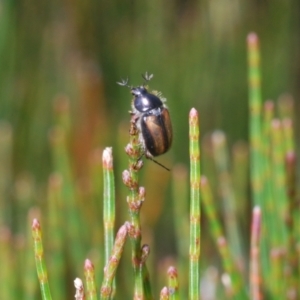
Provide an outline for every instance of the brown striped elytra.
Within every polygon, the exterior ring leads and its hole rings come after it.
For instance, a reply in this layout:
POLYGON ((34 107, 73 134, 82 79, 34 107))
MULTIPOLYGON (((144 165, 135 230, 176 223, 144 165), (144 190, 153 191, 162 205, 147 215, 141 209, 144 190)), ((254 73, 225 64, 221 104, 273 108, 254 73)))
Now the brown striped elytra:
POLYGON ((149 154, 154 157, 166 153, 170 149, 172 142, 172 126, 169 111, 165 107, 161 107, 163 108, 154 109, 150 111, 152 113, 146 113, 142 116, 140 125, 145 148, 149 153, 145 154, 149 156, 149 154))
MULTIPOLYGON (((140 141, 144 151, 144 155, 168 170, 170 170, 152 158, 161 155, 167 152, 170 148, 172 144, 173 133, 172 132, 172 125, 169 111, 159 93, 156 94, 148 92, 145 86, 132 87, 127 85, 128 79, 119 83, 120 85, 129 87, 134 98, 132 105, 132 114, 136 116, 137 127, 140 132, 140 141)), ((148 82, 153 76, 146 73, 143 77, 148 82)))

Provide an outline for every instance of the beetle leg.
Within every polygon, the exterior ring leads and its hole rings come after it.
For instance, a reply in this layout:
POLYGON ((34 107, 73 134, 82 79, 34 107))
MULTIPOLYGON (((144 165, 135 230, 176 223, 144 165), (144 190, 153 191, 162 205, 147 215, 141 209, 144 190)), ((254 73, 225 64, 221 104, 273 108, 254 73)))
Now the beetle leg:
POLYGON ((155 163, 168 171, 170 171, 170 169, 160 163, 154 159, 150 152, 146 150, 144 153, 144 154, 146 158, 151 160, 155 163))

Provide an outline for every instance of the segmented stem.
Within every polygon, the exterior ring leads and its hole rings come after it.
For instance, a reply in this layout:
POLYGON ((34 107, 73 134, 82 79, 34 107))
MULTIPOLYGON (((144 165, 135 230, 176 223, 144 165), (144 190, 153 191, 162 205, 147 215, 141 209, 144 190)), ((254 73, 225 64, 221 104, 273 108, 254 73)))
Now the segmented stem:
POLYGON ((190 145, 189 143, 190 153, 190 182, 191 188, 190 211, 190 228, 189 271, 189 299, 199 299, 200 295, 200 289, 199 285, 200 279, 199 269, 200 249, 200 160, 199 137, 199 127, 198 112, 194 108, 190 111, 189 120, 189 137, 190 145))

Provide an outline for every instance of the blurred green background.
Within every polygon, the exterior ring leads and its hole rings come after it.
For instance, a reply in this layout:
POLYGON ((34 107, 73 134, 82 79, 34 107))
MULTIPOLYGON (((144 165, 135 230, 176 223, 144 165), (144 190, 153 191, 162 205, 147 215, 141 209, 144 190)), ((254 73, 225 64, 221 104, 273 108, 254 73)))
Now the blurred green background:
MULTIPOLYGON (((246 37, 249 32, 254 31, 260 36, 261 46, 263 98, 276 100, 282 93, 291 93, 295 99, 297 112, 299 108, 300 80, 300 2, 275 0, 265 1, 232 0, 144 1, 45 1, 17 1, 1 0, 0 5, 0 53, 1 187, 1 199, 4 212, 1 224, 8 225, 14 234, 21 234, 26 226, 25 216, 32 205, 42 206, 45 216, 46 187, 49 176, 55 169, 51 152, 50 132, 65 112, 71 112, 67 121, 70 160, 77 194, 84 200, 89 193, 89 178, 91 171, 91 154, 95 148, 113 147, 116 168, 117 206, 120 224, 126 219, 125 189, 121 181, 121 173, 127 166, 126 155, 123 149, 127 142, 130 103, 131 97, 129 90, 115 84, 122 78, 129 77, 129 84, 138 85, 144 83, 140 75, 146 71, 154 74, 149 87, 161 91, 166 98, 171 113, 174 129, 174 143, 171 152, 157 160, 168 166, 188 162, 188 111, 193 107, 199 110, 202 135, 216 128, 226 131, 230 146, 239 139, 248 140, 248 106, 246 37), (20 208, 18 198, 30 198, 25 206, 20 208)), ((141 184, 146 186, 149 202, 151 197, 162 198, 169 194, 169 175, 147 160, 141 184), (151 185, 156 186, 155 175, 159 173, 160 191, 151 191, 151 185)), ((159 220, 164 203, 152 210, 149 203, 149 213, 145 218, 148 224, 166 224, 163 228, 172 231, 169 214, 159 220)), ((162 254, 170 252, 173 246, 171 238, 170 245, 163 246, 162 254)), ((158 238, 166 239, 166 235, 159 231, 158 238)), ((90 231, 96 224, 89 224, 85 230, 90 231)), ((90 240, 86 245, 87 249, 95 245, 90 240)), ((99 212, 99 223, 102 217, 99 212)))
POLYGON ((50 168, 49 160, 48 133, 52 120, 51 112, 54 99, 62 94, 69 97, 72 109, 72 118, 76 133, 84 135, 85 129, 91 136, 97 125, 97 136, 103 136, 103 145, 114 145, 116 132, 121 121, 128 120, 127 112, 130 107, 130 96, 128 91, 116 85, 116 81, 128 76, 132 85, 142 84, 141 74, 148 70, 155 75, 149 87, 162 91, 167 99, 172 116, 175 131, 173 157, 175 161, 185 161, 188 149, 183 149, 182 144, 187 141, 187 115, 190 107, 196 107, 201 113, 202 132, 221 127, 233 141, 242 138, 247 139, 247 87, 246 64, 246 35, 253 30, 260 36, 261 42, 263 78, 263 97, 275 99, 283 92, 291 92, 295 98, 299 99, 300 53, 300 5, 298 1, 247 1, 243 0, 227 1, 111 1, 3 1, 1 3, 0 34, 0 118, 12 124, 14 133, 13 160, 15 173, 26 170, 32 172, 38 180, 44 181, 48 176, 50 168))

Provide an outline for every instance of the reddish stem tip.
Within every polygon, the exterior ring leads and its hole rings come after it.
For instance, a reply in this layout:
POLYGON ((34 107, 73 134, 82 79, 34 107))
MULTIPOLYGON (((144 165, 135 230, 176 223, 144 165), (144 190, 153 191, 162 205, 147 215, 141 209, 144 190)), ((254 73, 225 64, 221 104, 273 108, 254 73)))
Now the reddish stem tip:
POLYGON ((194 108, 193 107, 190 111, 190 117, 193 117, 191 118, 196 117, 198 116, 198 113, 196 109, 194 108))
POLYGON ((35 218, 34 220, 33 218, 32 225, 32 229, 40 229, 40 225, 39 221, 35 218))
POLYGON ((87 259, 86 258, 84 265, 84 269, 87 270, 93 270, 94 268, 93 264, 92 264, 91 260, 87 259))
POLYGON ((177 277, 178 273, 177 275, 177 270, 174 266, 170 266, 167 272, 170 277, 177 277))
POLYGON ((161 290, 161 294, 159 295, 164 296, 169 296, 169 291, 167 287, 165 287, 161 290))
POLYGON ((247 39, 248 43, 251 44, 256 44, 258 41, 258 37, 256 33, 252 32, 248 34, 247 39))
POLYGON ((127 222, 119 228, 117 235, 119 236, 119 235, 123 236, 127 234, 128 229, 127 225, 128 227, 128 222, 127 222))

